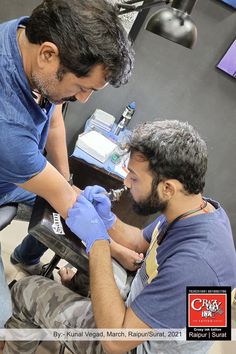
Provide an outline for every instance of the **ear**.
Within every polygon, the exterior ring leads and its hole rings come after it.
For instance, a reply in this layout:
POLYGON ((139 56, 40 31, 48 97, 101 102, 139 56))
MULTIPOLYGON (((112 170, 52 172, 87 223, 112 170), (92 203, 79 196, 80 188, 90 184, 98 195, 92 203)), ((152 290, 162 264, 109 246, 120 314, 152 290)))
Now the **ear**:
POLYGON ((59 51, 57 47, 54 43, 50 42, 43 42, 40 46, 38 52, 38 64, 41 68, 48 64, 58 64, 59 60, 59 51))
POLYGON ((160 182, 159 187, 160 185, 160 190, 159 192, 161 196, 164 200, 169 200, 174 196, 177 191, 177 187, 174 181, 175 180, 169 179, 168 180, 162 181, 160 182))

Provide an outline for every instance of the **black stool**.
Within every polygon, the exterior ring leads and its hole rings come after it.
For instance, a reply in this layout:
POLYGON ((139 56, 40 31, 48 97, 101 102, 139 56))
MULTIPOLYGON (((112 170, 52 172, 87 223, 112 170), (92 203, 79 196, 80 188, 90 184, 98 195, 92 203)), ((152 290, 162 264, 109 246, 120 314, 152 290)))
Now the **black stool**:
POLYGON ((1 231, 11 223, 11 222, 15 217, 17 213, 18 205, 17 203, 10 203, 8 204, 7 204, 0 206, 0 231, 1 231))

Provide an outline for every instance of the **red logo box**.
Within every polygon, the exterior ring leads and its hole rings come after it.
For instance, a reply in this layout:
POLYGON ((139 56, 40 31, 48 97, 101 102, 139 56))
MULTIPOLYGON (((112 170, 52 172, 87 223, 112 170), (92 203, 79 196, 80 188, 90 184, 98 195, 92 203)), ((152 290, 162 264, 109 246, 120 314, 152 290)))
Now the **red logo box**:
POLYGON ((195 292, 197 293, 188 294, 188 327, 227 327, 227 294, 218 293, 199 293, 195 292))

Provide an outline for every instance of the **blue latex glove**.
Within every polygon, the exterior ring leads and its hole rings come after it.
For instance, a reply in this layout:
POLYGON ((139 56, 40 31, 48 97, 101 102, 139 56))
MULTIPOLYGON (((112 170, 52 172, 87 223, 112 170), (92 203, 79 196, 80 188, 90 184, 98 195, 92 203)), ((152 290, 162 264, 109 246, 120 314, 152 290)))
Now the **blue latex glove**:
POLYGON ((94 206, 98 214, 103 221, 105 225, 107 230, 110 229, 115 222, 116 218, 115 214, 111 211, 111 203, 110 199, 105 195, 106 191, 103 187, 96 185, 92 186, 90 186, 86 187, 82 193, 86 199, 90 201, 94 206))
POLYGON ((88 254, 92 246, 96 240, 111 240, 108 234, 104 224, 102 220, 99 216, 94 207, 84 196, 80 194, 80 195, 72 208, 68 212, 68 216, 65 221, 67 225, 71 230, 74 233, 83 241, 85 242, 86 246, 86 251, 88 254))

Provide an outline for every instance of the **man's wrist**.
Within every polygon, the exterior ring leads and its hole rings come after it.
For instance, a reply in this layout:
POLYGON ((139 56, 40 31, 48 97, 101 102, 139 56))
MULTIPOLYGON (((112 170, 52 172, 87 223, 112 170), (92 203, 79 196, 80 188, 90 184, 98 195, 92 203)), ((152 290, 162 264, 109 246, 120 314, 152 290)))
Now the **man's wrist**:
POLYGON ((110 246, 111 256, 114 258, 119 261, 119 258, 123 251, 124 247, 124 246, 121 245, 115 241, 111 238, 110 237, 111 243, 110 241, 110 246))
POLYGON ((101 249, 103 250, 107 249, 109 252, 110 254, 110 239, 96 239, 93 243, 90 248, 89 253, 90 256, 95 254, 99 253, 100 256, 101 254, 101 249))

